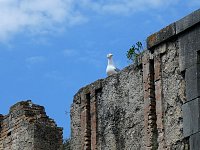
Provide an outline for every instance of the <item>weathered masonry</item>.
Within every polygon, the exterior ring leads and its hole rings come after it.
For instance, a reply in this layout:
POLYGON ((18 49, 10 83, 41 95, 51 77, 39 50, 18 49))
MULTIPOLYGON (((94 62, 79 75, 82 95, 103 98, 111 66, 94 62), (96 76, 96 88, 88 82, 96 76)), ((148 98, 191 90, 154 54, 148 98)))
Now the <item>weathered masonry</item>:
POLYGON ((132 65, 127 67, 117 74, 97 81, 79 90, 75 96, 71 109, 71 130, 72 134, 71 143, 72 150, 157 150, 200 150, 200 57, 200 10, 198 10, 176 22, 171 24, 163 29, 147 38, 147 49, 140 57, 140 62, 136 65, 132 65))
POLYGON ((29 100, 27 101, 22 101, 12 106, 8 115, 2 116, 4 115, 0 115, 0 150, 59 150, 62 146, 62 128, 57 127, 56 123, 46 115, 45 111, 43 106, 41 106, 34 104, 29 100))

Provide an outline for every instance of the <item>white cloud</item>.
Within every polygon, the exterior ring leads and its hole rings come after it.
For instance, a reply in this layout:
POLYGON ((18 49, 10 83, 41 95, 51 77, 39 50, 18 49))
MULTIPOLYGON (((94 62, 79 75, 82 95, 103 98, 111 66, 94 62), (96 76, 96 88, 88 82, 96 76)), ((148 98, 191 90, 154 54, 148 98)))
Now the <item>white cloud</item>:
POLYGON ((63 52, 64 56, 67 57, 73 57, 78 55, 78 52, 74 50, 70 49, 65 49, 63 52))
POLYGON ((60 72, 59 72, 55 70, 48 72, 44 74, 44 77, 55 80, 58 80, 63 81, 65 79, 60 72))
POLYGON ((85 18, 78 12, 77 12, 73 9, 74 5, 73 4, 73 0, 0 0, 0 41, 6 40, 10 38, 13 34, 24 31, 35 34, 35 33, 40 34, 47 33, 58 30, 62 26, 67 25, 65 26, 69 26, 85 21, 85 18))
POLYGON ((168 8, 168 6, 175 5, 179 0, 101 0, 97 1, 91 0, 38 0, 0 0, 0 40, 1 42, 8 39, 17 33, 24 32, 27 34, 43 34, 50 33, 61 32, 68 26, 72 26, 81 23, 85 22, 91 16, 86 16, 87 13, 83 12, 86 10, 86 12, 93 11, 92 13, 103 14, 129 15, 139 11, 150 11, 153 9, 161 9, 168 8))
POLYGON ((126 15, 134 13, 140 11, 146 11, 152 9, 162 9, 172 5, 177 4, 175 3, 181 0, 103 0, 99 1, 87 0, 80 0, 79 4, 83 7, 88 8, 99 13, 103 13, 118 14, 124 14, 126 15))
POLYGON ((45 61, 45 57, 41 56, 32 56, 34 57, 30 57, 26 59, 26 62, 29 64, 27 65, 31 65, 43 62, 45 61))

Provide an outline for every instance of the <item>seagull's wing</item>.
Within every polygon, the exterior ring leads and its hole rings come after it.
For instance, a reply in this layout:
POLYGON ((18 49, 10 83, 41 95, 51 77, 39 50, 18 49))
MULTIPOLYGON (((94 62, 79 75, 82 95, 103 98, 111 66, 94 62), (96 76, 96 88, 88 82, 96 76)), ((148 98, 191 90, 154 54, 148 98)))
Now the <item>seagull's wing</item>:
POLYGON ((113 69, 117 72, 119 72, 121 70, 117 68, 113 69))

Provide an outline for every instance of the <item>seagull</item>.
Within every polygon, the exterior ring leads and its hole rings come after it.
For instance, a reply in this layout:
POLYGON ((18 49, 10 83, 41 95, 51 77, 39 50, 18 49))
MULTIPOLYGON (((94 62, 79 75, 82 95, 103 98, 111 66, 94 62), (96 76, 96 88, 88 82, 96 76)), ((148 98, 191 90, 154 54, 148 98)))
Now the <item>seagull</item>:
POLYGON ((120 71, 119 69, 115 67, 114 63, 112 58, 113 54, 107 54, 108 62, 107 69, 106 67, 106 72, 108 76, 115 74, 120 71))

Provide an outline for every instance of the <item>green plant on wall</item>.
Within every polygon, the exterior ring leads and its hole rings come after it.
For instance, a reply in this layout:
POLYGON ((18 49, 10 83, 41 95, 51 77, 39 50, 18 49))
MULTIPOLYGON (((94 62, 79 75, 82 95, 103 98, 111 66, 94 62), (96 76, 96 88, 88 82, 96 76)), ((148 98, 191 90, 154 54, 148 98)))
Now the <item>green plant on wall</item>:
POLYGON ((126 57, 127 55, 127 58, 135 63, 137 63, 137 59, 141 52, 143 48, 142 43, 139 41, 131 47, 127 52, 126 57))

